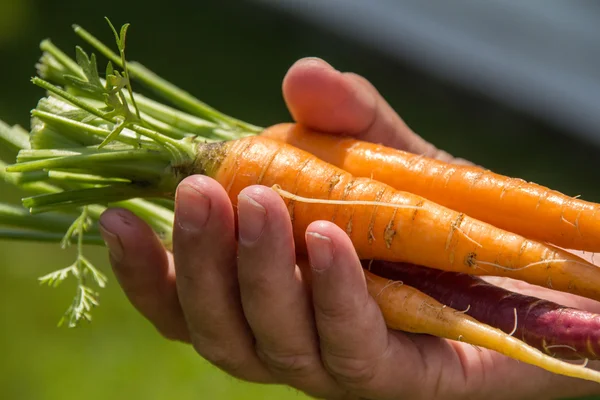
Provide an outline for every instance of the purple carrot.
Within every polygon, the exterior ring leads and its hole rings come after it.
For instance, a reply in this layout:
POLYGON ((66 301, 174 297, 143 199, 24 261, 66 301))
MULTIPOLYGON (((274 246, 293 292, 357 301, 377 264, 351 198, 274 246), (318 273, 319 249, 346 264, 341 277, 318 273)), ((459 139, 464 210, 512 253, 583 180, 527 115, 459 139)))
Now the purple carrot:
POLYGON ((600 359, 600 315, 565 306, 549 301, 513 292, 484 281, 480 278, 462 273, 448 272, 409 264, 380 261, 363 261, 363 267, 382 277, 402 282, 417 289, 449 307, 466 313, 481 322, 497 328, 522 340, 526 343, 550 355, 565 359, 600 359))

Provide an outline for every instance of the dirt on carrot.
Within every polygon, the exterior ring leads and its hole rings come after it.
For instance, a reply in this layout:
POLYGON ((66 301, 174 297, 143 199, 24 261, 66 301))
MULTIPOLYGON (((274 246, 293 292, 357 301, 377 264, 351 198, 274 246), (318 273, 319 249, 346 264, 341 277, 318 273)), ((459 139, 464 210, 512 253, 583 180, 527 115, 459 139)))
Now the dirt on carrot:
POLYGON ((380 182, 366 178, 358 178, 343 170, 321 160, 313 155, 289 145, 263 137, 257 136, 218 144, 198 145, 198 158, 192 172, 206 174, 216 179, 228 192, 231 200, 235 205, 238 193, 244 188, 256 184, 281 187, 278 191, 286 202, 293 224, 296 243, 301 252, 304 248, 304 233, 308 225, 315 220, 332 221, 347 232, 361 258, 406 262, 438 269, 480 275, 505 276, 526 281, 530 283, 600 300, 600 271, 597 267, 570 253, 498 228, 437 204, 420 196, 400 191, 380 182))
POLYGON ((500 330, 482 323, 460 311, 444 305, 414 288, 402 282, 390 280, 375 275, 365 270, 366 279, 369 292, 378 303, 388 327, 407 332, 428 334, 443 338, 464 342, 477 346, 493 350, 517 360, 528 363, 558 374, 600 382, 600 373, 580 365, 571 364, 549 356, 500 330))
MULTIPOLYGON (((153 205, 166 204, 170 212, 177 185, 187 176, 200 173, 214 178, 226 189, 234 206, 241 189, 256 184, 270 186, 283 198, 288 208, 299 255, 305 255, 304 232, 314 220, 329 220, 347 232, 360 258, 405 262, 443 270, 479 275, 505 276, 600 301, 600 268, 543 241, 550 241, 560 246, 585 249, 598 245, 595 212, 586 205, 546 189, 477 169, 463 169, 413 155, 355 141, 311 133, 300 126, 282 125, 266 130, 227 116, 167 82, 138 63, 127 63, 124 46, 127 24, 118 32, 110 22, 120 54, 114 53, 78 25, 74 31, 111 61, 102 80, 95 60, 78 47, 76 60, 72 60, 47 40, 41 44, 44 53, 32 82, 48 93, 32 112, 31 148, 23 148, 8 172, 18 172, 29 179, 54 182, 58 189, 24 198, 22 203, 32 214, 66 208, 82 210, 77 223, 78 250, 83 242, 88 204, 113 205, 120 201, 141 198, 152 199, 153 205), (132 78, 140 81, 186 112, 174 109, 132 92, 132 78), (287 141, 309 152, 266 136, 277 131, 287 141), (292 143, 293 133, 301 133, 298 142, 292 143)), ((480 323, 468 315, 443 305, 411 287, 374 276, 366 271, 369 291, 378 302, 390 328, 426 333, 488 348, 557 373, 600 382, 600 373, 554 359, 502 331, 480 323)), ((75 299, 74 325, 88 316, 77 311, 92 307, 75 299)))
POLYGON ((566 359, 587 359, 594 360, 600 358, 600 314, 593 313, 561 305, 554 302, 510 291, 487 282, 478 277, 465 274, 442 271, 404 263, 394 263, 382 261, 363 261, 363 266, 374 274, 405 283, 432 297, 444 305, 460 310, 481 322, 502 330, 551 356, 566 359))
POLYGON ((452 164, 372 143, 320 133, 299 124, 283 123, 267 128, 261 135, 288 143, 316 155, 320 158, 360 177, 369 177, 385 183, 397 189, 417 194, 432 201, 498 227, 535 240, 552 243, 558 247, 596 252, 600 250, 600 205, 565 195, 545 187, 516 178, 506 177, 475 166, 452 164))

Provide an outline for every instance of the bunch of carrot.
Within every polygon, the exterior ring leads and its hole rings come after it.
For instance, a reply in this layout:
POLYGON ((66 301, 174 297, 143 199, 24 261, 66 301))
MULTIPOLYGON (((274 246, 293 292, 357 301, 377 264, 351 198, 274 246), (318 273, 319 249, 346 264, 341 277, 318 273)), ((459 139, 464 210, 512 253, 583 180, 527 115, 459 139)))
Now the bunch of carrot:
POLYGON ((330 220, 346 231, 360 257, 373 268, 365 273, 368 290, 378 302, 390 329, 429 334, 488 348, 553 372, 600 382, 598 372, 550 356, 596 358, 597 336, 594 329, 599 318, 570 309, 558 318, 544 320, 543 316, 564 308, 548 303, 538 307, 537 298, 521 297, 507 305, 494 301, 507 293, 474 277, 478 275, 503 276, 600 301, 600 270, 591 263, 560 248, 600 251, 600 205, 575 199, 522 180, 501 176, 477 167, 453 165, 347 137, 329 136, 296 124, 281 124, 263 129, 226 116, 151 73, 144 66, 124 60, 126 26, 119 32, 113 29, 120 52, 115 54, 79 26, 74 31, 111 61, 104 80, 99 77, 96 60, 78 48, 76 63, 46 40, 42 44, 44 54, 38 67, 41 77, 32 81, 49 92, 33 112, 30 146, 20 150, 16 163, 6 168, 7 175, 17 174, 28 182, 53 182, 57 189, 23 199, 23 204, 32 213, 79 209, 145 198, 145 204, 135 206, 150 220, 160 207, 169 213, 177 184, 188 175, 203 174, 216 179, 227 191, 234 207, 241 189, 256 184, 272 187, 288 205, 298 251, 305 252, 304 231, 315 220, 330 220), (136 79, 181 108, 175 109, 132 92, 131 79, 136 79), (506 329, 506 318, 494 319, 485 315, 506 315, 504 308, 514 309, 515 332, 506 329), (579 329, 549 329, 546 323, 579 324, 579 329), (442 271, 467 277, 442 279, 431 271, 442 271), (527 312, 536 303, 534 319, 527 312))

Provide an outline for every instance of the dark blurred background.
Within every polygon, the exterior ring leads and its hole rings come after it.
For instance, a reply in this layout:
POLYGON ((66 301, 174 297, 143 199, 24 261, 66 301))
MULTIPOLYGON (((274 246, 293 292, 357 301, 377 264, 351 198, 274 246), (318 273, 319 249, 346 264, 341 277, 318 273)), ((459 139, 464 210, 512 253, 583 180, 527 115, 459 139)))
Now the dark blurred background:
MULTIPOLYGON (((545 2, 546 8, 518 7, 519 2, 495 2, 456 1, 451 8, 445 2, 387 1, 383 0, 279 1, 165 1, 0 0, 0 119, 28 127, 28 113, 44 93, 29 82, 40 53, 38 43, 47 36, 70 55, 79 41, 69 28, 77 22, 110 45, 114 41, 103 17, 108 16, 115 25, 131 22, 127 45, 128 59, 138 61, 222 111, 263 127, 289 119, 280 91, 282 77, 293 62, 304 56, 320 56, 341 70, 355 72, 367 77, 413 129, 440 148, 496 171, 534 181, 591 201, 600 201, 599 135, 600 101, 595 102, 598 64, 597 50, 587 43, 595 28, 584 29, 589 14, 575 7, 561 13, 561 2, 545 2)), ((104 252, 90 249, 91 257, 111 277, 93 324, 76 330, 58 329, 54 326, 71 299, 70 285, 54 290, 38 287, 36 277, 72 262, 72 252, 59 250, 59 246, 0 242, 0 397, 8 399, 111 398, 178 399, 275 399, 304 397, 290 389, 238 383, 199 359, 189 347, 163 340, 128 304, 109 271, 104 252)), ((0 200, 18 202, 21 193, 0 184, 0 200)), ((578 6, 594 8, 594 3, 581 1, 578 6)))

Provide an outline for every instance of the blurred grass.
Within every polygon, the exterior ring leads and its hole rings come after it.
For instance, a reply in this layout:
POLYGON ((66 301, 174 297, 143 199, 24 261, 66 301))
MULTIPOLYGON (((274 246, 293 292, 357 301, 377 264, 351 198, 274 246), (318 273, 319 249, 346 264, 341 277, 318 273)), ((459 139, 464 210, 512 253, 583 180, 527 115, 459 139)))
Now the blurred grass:
MULTIPOLYGON (((289 66, 301 56, 321 56, 341 70, 357 72, 370 79, 412 128, 439 147, 504 174, 522 177, 589 200, 600 201, 598 149, 575 140, 556 130, 477 96, 468 94, 334 35, 272 13, 244 1, 221 3, 215 0, 195 3, 177 0, 165 4, 156 0, 108 1, 101 3, 76 1, 0 0, 0 74, 3 78, 0 93, 0 119, 28 126, 28 113, 42 93, 28 82, 39 54, 38 43, 47 36, 69 53, 78 41, 70 30, 71 22, 82 25, 108 43, 113 40, 102 18, 108 15, 115 24, 133 23, 128 38, 128 58, 140 60, 152 69, 216 107, 239 118, 264 126, 289 119, 280 92, 281 79, 289 66)), ((0 397, 10 399, 131 398, 158 399, 172 398, 187 399, 300 399, 305 397, 287 388, 240 383, 204 362, 187 346, 163 340, 129 305, 113 278, 102 294, 102 306, 96 311, 94 324, 76 330, 56 329, 55 325, 72 296, 68 286, 55 290, 39 287, 35 278, 72 261, 73 252, 59 250, 58 246, 5 242, 0 244, 0 353, 0 397)), ((17 202, 21 194, 0 184, 0 199, 17 202)), ((108 272, 105 253, 95 248, 90 257, 108 272)))
MULTIPOLYGON (((130 307, 113 280, 102 296, 102 305, 94 314, 94 324, 75 330, 59 329, 55 327, 58 317, 71 298, 72 291, 67 286, 56 290, 38 287, 34 278, 55 267, 65 266, 72 262, 73 252, 59 250, 53 245, 35 246, 11 243, 3 244, 0 257, 0 280, 2 325, 0 347, 3 362, 0 368, 0 396, 5 399, 69 399, 76 398, 97 399, 166 399, 170 398, 189 399, 201 398, 214 399, 233 399, 237 398, 262 399, 303 398, 289 389, 238 383, 199 358, 189 346, 166 341, 130 307)), ((106 265, 103 252, 92 251, 93 258, 99 261, 98 265, 106 265)))

